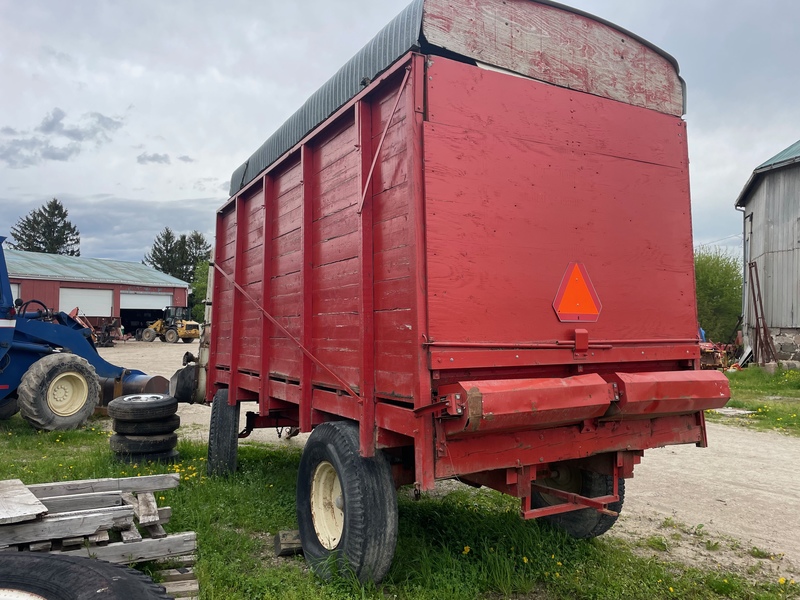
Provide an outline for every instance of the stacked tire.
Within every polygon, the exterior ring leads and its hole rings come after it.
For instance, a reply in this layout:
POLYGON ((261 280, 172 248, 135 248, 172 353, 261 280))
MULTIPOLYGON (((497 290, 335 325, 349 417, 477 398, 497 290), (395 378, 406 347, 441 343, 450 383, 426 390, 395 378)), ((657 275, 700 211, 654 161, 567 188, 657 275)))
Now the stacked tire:
POLYGON ((178 460, 179 454, 176 449, 178 438, 175 431, 180 425, 180 417, 176 414, 178 403, 174 397, 163 394, 136 394, 118 397, 108 404, 108 413, 112 420, 112 428, 115 433, 110 437, 110 446, 117 459, 127 463, 172 462, 178 460))

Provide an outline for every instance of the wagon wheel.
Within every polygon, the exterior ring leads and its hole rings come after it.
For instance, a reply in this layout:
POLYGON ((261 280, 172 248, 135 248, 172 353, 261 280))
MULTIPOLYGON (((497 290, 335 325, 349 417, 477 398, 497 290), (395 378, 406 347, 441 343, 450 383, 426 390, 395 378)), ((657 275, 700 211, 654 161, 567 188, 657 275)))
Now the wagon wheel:
POLYGON ((240 406, 238 402, 232 406, 228 404, 228 390, 224 389, 216 392, 212 403, 209 434, 207 465, 207 471, 209 475, 217 475, 226 476, 235 472, 237 465, 238 443, 238 433, 240 406))
POLYGON ((18 391, 18 404, 22 416, 36 428, 43 430, 66 430, 75 429, 83 425, 92 414, 99 401, 100 395, 100 384, 94 368, 83 358, 67 353, 56 353, 44 357, 33 364, 23 376, 18 391))
POLYGON ((163 587, 156 584, 145 574, 122 565, 87 558, 28 552, 8 552, 0 554, 0 598, 75 600, 80 598, 101 597, 110 600, 147 600, 170 599, 163 587))
MULTIPOLYGON (((608 475, 581 469, 577 467, 562 464, 555 467, 553 476, 538 482, 545 486, 587 497, 597 497, 613 494, 613 477, 608 475)), ((598 536, 609 530, 619 517, 599 513, 596 509, 587 508, 545 517, 542 518, 577 539, 586 539, 598 536)), ((534 492, 531 497, 531 508, 540 508, 563 503, 563 500, 547 494, 534 492)), ((625 490, 624 479, 619 478, 619 491, 620 501, 607 505, 609 509, 618 513, 622 510, 625 490)))
POLYGON ((380 451, 374 458, 362 458, 359 454, 358 427, 352 423, 339 421, 321 424, 313 431, 306 444, 299 467, 297 483, 297 514, 303 551, 313 570, 323 578, 329 578, 335 571, 339 573, 353 572, 360 581, 380 581, 389 570, 396 546, 398 517, 396 493, 389 463, 380 451))

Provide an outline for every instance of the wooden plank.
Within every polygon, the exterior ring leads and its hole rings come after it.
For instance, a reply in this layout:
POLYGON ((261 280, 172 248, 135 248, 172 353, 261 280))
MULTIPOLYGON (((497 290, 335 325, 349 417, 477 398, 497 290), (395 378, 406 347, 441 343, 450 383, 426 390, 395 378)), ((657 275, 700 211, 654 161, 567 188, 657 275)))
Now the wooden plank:
POLYGON ((104 508, 122 505, 122 500, 118 491, 107 491, 106 492, 88 493, 49 497, 43 497, 39 499, 47 508, 50 513, 54 513, 93 509, 98 508, 104 508))
POLYGON ((126 478, 111 478, 71 481, 58 483, 47 483, 28 485, 28 489, 38 498, 60 496, 107 491, 128 492, 151 492, 171 489, 179 486, 180 476, 176 473, 154 475, 126 478))
POLYGON ((138 494, 138 511, 134 514, 136 514, 141 525, 148 525, 155 524, 159 522, 158 508, 157 507, 154 495, 150 492, 138 494))
POLYGON ((120 531, 122 542, 125 544, 134 543, 142 541, 143 539, 141 535, 135 525, 134 525, 127 529, 120 531))
POLYGON ((12 479, 0 481, 0 525, 32 520, 48 512, 47 507, 37 499, 19 479, 12 479))
POLYGON ((274 544, 275 552, 276 556, 288 556, 302 553, 302 544, 301 546, 299 531, 295 530, 287 531, 280 531, 275 535, 274 544))
POLYGON ((167 594, 175 598, 189 598, 197 596, 199 593, 199 583, 195 580, 188 581, 166 582, 162 585, 164 585, 167 594))
POLYGON ((473 0, 453 9, 451 0, 427 0, 424 6, 423 33, 427 42, 474 58, 479 61, 557 85, 678 116, 683 114, 682 85, 675 66, 665 57, 629 35, 589 17, 535 2, 508 2, 497 0, 473 0))
POLYGON ((34 542, 29 545, 29 550, 32 552, 49 552, 52 547, 52 542, 48 540, 49 541, 38 542, 34 542))
POLYGON ((163 538, 167 536, 166 532, 162 525, 158 523, 153 524, 144 526, 151 538, 155 539, 159 539, 163 538))
POLYGON ((169 557, 163 559, 159 559, 158 563, 159 562, 165 563, 172 566, 176 568, 182 568, 191 567, 195 565, 196 561, 196 555, 191 554, 169 557))
POLYGON ((70 537, 82 535, 91 535, 102 529, 111 529, 115 523, 115 515, 108 513, 94 513, 92 514, 70 514, 66 516, 58 515, 31 522, 10 524, 0 528, 0 545, 9 545, 70 537))
POLYGON ((83 536, 76 536, 74 537, 65 538, 61 540, 61 545, 62 549, 70 547, 79 546, 83 545, 87 538, 83 536))
POLYGON ((197 578, 192 567, 179 567, 177 568, 163 570, 158 572, 159 579, 163 582, 189 581, 197 578))
POLYGON ((104 547, 83 548, 60 553, 61 555, 90 557, 115 563, 135 563, 150 560, 162 559, 194 552, 196 548, 196 534, 192 531, 183 533, 173 534, 161 539, 144 539, 140 542, 132 544, 125 544, 121 542, 112 543, 104 547))
POLYGON ((98 532, 97 533, 86 538, 90 545, 105 545, 109 543, 110 537, 108 531, 103 530, 98 532))

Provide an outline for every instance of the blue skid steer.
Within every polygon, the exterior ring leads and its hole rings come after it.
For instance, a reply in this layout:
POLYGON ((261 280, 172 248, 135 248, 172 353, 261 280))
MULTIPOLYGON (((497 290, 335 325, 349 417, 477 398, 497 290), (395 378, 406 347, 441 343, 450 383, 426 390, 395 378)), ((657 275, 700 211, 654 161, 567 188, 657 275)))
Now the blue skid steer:
POLYGON ((90 329, 65 313, 52 311, 38 300, 13 299, 2 243, 6 239, 0 236, 0 419, 8 419, 17 412, 32 425, 39 430, 64 430, 75 429, 83 425, 98 406, 104 406, 117 396, 141 393, 165 393, 169 384, 165 378, 113 365, 101 358, 96 350, 90 329))

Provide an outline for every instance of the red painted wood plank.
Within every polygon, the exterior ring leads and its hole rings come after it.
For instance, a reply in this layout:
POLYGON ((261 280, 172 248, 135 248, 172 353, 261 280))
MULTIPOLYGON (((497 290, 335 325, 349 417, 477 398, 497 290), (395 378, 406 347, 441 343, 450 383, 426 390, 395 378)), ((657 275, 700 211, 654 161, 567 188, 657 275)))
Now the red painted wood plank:
MULTIPOLYGON (((427 292, 426 249, 426 224, 425 220, 426 190, 424 186, 423 125, 424 117, 421 106, 425 83, 425 58, 415 55, 412 60, 413 74, 411 81, 411 90, 406 100, 406 111, 408 115, 408 136, 411 147, 406 159, 411 200, 409 215, 409 220, 414 224, 411 260, 414 301, 412 308, 412 338, 416 350, 413 393, 416 408, 428 406, 432 402, 430 379, 426 357, 421 345, 429 336, 427 292)), ((433 420, 431 416, 419 418, 420 424, 415 439, 415 479, 422 489, 431 489, 435 486, 434 469, 434 449, 433 420)), ((392 311, 395 315, 401 311, 392 311)))
MULTIPOLYGON (((262 275, 261 306, 265 312, 272 313, 272 281, 271 260, 273 248, 272 237, 275 199, 275 182, 273 177, 269 175, 264 175, 263 203, 264 207, 263 228, 263 237, 267 242, 262 244, 262 275)), ((269 337, 273 326, 262 313, 260 332, 260 363, 257 370, 260 374, 259 401, 259 414, 268 414, 270 407, 269 382, 269 374, 271 366, 270 354, 271 346, 269 337)))
POLYGON ((374 309, 377 311, 410 310, 413 300, 413 291, 412 287, 413 283, 410 277, 374 282, 374 309))
MULTIPOLYGON (((301 271, 303 289, 302 294, 301 333, 300 342, 305 348, 310 349, 313 337, 313 326, 312 322, 313 308, 313 260, 312 256, 313 244, 312 217, 314 197, 313 192, 313 152, 309 144, 304 144, 300 150, 300 155, 302 175, 303 197, 301 271)), ((306 432, 311 431, 312 391, 312 380, 313 362, 303 354, 302 361, 301 390, 302 394, 299 417, 301 431, 306 432)))
POLYGON ((552 305, 569 261, 583 262, 603 306, 597 323, 586 323, 590 339, 651 338, 691 338, 695 329, 695 304, 684 292, 693 287, 693 266, 688 183, 688 171, 511 138, 484 128, 480 132, 427 124, 425 133, 427 213, 428 293, 431 336, 438 341, 515 342, 573 338, 575 325, 557 320, 552 305))
POLYGON ((686 167, 685 139, 687 128, 680 118, 552 86, 533 83, 528 79, 517 78, 444 59, 437 59, 429 69, 428 110, 429 121, 472 130, 487 130, 494 133, 590 153, 602 154, 679 168, 686 167))

